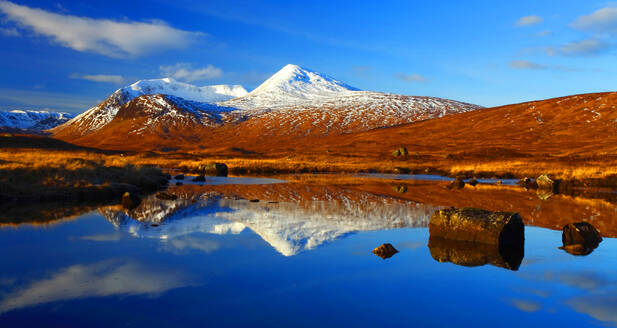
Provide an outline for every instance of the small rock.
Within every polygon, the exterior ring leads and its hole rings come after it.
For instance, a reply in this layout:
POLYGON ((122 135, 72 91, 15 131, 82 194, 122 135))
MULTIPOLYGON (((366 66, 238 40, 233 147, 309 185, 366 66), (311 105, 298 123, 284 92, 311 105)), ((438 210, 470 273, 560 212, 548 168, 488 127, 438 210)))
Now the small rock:
POLYGON ((474 178, 470 179, 468 182, 467 180, 467 184, 468 184, 472 186, 476 186, 478 184, 478 180, 474 178))
POLYGON ((543 174, 536 179, 536 181, 538 189, 547 190, 549 190, 553 192, 556 192, 558 188, 559 180, 553 180, 550 178, 545 174, 543 174))
POLYGON ((129 192, 125 192, 122 197, 122 202, 121 200, 122 206, 126 209, 131 210, 136 208, 137 207, 138 207, 141 202, 141 198, 138 196, 134 194, 129 192))
POLYGON ((455 180, 450 183, 447 187, 450 189, 460 189, 464 188, 465 184, 465 183, 462 179, 458 178, 455 179, 455 180))
POLYGON ((174 179, 179 180, 184 180, 185 177, 184 174, 179 174, 175 176, 174 179))
POLYGON ((172 178, 172 176, 171 175, 167 173, 168 174, 164 174, 165 179, 167 180, 171 180, 172 178))
POLYGON ((407 192, 408 189, 407 186, 403 185, 398 185, 400 186, 395 186, 394 189, 397 193, 403 194, 407 192))
POLYGON ((592 252, 596 248, 597 248, 602 239, 601 235, 594 226, 586 222, 579 222, 568 224, 563 228, 562 237, 563 248, 562 246, 561 248, 574 255, 586 255, 592 252))
POLYGON ((494 183, 497 185, 502 185, 503 183, 503 181, 502 180, 498 180, 494 183))
POLYGON ((258 199, 252 199, 248 201, 251 202, 255 203, 261 201, 258 199))
POLYGON ((392 155, 396 157, 405 156, 409 155, 408 154, 408 150, 404 147, 401 147, 396 150, 392 152, 392 155))
POLYGON ((205 182, 206 180, 204 175, 200 175, 192 179, 192 181, 197 182, 205 182))
POLYGON ((378 247, 371 252, 385 260, 386 259, 391 257, 397 253, 398 253, 398 249, 397 251, 390 243, 385 243, 378 247))
POLYGON ((184 184, 181 182, 176 182, 176 186, 180 186, 184 184))

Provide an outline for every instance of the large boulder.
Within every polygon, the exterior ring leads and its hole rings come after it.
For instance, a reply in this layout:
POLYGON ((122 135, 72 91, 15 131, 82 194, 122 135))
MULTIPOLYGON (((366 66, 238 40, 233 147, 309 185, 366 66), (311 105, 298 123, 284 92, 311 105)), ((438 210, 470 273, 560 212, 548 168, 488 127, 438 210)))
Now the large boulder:
POLYGON ((225 177, 228 175, 228 168, 226 164, 222 163, 211 163, 205 165, 201 167, 201 171, 206 175, 214 176, 225 177))
POLYGON ((136 208, 140 205, 141 201, 141 198, 134 193, 126 192, 122 195, 122 196, 121 204, 125 209, 132 210, 136 208))
POLYGON ((563 229, 562 234, 562 241, 563 245, 561 248, 574 255, 586 255, 590 253, 600 245, 598 244, 602 241, 602 237, 599 231, 592 225, 586 222, 578 222, 576 223, 567 224, 563 229))
POLYGON ((430 235, 428 244, 429 250, 433 259, 441 263, 446 262, 468 267, 482 266, 487 264, 511 270, 518 270, 522 262, 524 255, 524 247, 502 246, 499 245, 447 239, 430 235))
POLYGON ((396 150, 392 152, 392 155, 396 157, 405 156, 409 155, 408 154, 408 150, 404 147, 401 147, 396 150))
POLYGON ((558 190, 559 180, 554 180, 550 178, 545 174, 539 176, 536 180, 537 188, 540 190, 544 190, 553 192, 557 192, 558 190))
POLYGON ((514 246, 518 247, 524 245, 524 224, 519 214, 511 212, 492 212, 484 210, 472 208, 463 208, 461 209, 451 208, 437 211, 433 214, 429 222, 429 232, 431 236, 449 239, 492 244, 503 246, 514 246))
POLYGON ((397 251, 390 243, 385 243, 378 247, 373 250, 372 252, 376 255, 380 257, 385 260, 386 259, 391 257, 397 253, 398 253, 398 249, 397 251))

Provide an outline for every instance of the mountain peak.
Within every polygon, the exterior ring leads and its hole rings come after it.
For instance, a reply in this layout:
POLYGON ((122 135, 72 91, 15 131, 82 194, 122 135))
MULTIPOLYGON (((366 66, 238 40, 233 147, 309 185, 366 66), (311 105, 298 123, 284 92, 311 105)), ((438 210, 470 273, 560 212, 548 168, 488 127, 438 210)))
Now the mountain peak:
POLYGON ((237 106, 243 109, 265 108, 287 106, 303 102, 329 98, 335 96, 352 91, 358 91, 359 89, 352 87, 329 76, 315 71, 292 64, 287 64, 276 73, 269 78, 254 90, 246 95, 225 103, 228 106, 237 106))

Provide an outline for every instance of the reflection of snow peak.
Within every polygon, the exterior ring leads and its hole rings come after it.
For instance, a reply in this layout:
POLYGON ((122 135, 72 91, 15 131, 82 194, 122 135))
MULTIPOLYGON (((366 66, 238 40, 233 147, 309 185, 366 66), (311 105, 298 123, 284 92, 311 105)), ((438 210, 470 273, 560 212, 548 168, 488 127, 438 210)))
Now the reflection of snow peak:
POLYGON ((216 234, 238 234, 248 227, 261 237, 280 253, 286 256, 291 256, 333 241, 346 234, 358 231, 365 231, 427 226, 431 214, 439 208, 433 206, 425 205, 389 197, 377 197, 373 194, 357 192, 352 199, 348 193, 328 194, 330 200, 270 203, 265 202, 253 203, 243 200, 219 199, 201 200, 195 203, 180 200, 174 201, 145 201, 148 206, 143 210, 133 214, 134 220, 122 213, 123 220, 118 220, 118 215, 111 212, 101 211, 109 220, 123 227, 136 237, 171 239, 197 232, 216 234), (177 203, 184 207, 171 213, 167 210, 177 203))
POLYGON ((217 217, 222 217, 235 222, 240 222, 255 232, 279 252, 286 256, 294 255, 306 250, 310 250, 352 232, 427 226, 431 214, 437 209, 433 206, 404 202, 383 197, 381 202, 371 202, 353 201, 349 199, 339 199, 332 201, 314 201, 307 207, 301 207, 293 203, 261 204, 223 200, 224 205, 234 209, 234 211, 217 213, 217 217))

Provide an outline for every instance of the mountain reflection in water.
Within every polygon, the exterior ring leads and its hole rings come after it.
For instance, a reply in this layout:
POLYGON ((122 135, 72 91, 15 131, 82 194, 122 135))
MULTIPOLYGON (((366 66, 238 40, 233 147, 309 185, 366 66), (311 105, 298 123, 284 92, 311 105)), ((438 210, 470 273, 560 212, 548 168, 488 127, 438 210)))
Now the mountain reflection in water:
POLYGON ((329 186, 293 186, 287 185, 283 187, 259 187, 251 186, 253 190, 260 189, 262 198, 271 199, 258 202, 251 202, 237 196, 240 191, 248 189, 247 185, 220 191, 203 192, 197 189, 181 188, 172 191, 180 197, 176 200, 162 200, 152 196, 145 199, 136 210, 126 211, 118 207, 104 207, 99 210, 111 223, 137 237, 158 238, 167 240, 197 232, 217 234, 237 234, 246 229, 252 230, 281 254, 288 257, 333 241, 340 237, 353 232, 391 229, 411 227, 426 227, 431 216, 439 207, 401 199, 329 186))

